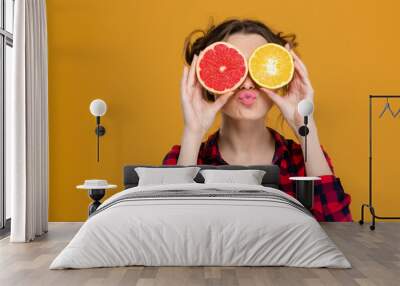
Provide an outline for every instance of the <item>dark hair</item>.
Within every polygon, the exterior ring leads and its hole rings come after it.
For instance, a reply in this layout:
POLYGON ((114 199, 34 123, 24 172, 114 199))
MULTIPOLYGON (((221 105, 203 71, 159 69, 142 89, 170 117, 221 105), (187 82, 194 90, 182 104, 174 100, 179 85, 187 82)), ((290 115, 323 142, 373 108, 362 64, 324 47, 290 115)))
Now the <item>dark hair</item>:
POLYGON ((206 30, 197 29, 193 31, 186 37, 184 45, 184 55, 186 63, 190 65, 195 54, 199 54, 202 50, 211 44, 218 41, 222 41, 230 35, 237 33, 256 34, 260 35, 265 38, 267 42, 274 43, 284 46, 288 41, 291 47, 296 47, 297 43, 295 42, 296 36, 295 34, 291 34, 283 35, 283 32, 274 33, 271 29, 261 22, 256 20, 246 19, 241 20, 237 19, 229 19, 217 25, 217 26, 211 23, 208 29, 206 30), (191 43, 191 38, 197 33, 202 33, 203 35, 191 43))
MULTIPOLYGON (((190 65, 195 54, 198 55, 205 48, 211 44, 218 41, 222 41, 230 35, 237 33, 256 34, 260 35, 265 38, 268 43, 275 43, 283 46, 288 42, 292 48, 297 47, 296 34, 290 34, 284 35, 283 32, 273 32, 270 28, 260 21, 248 19, 238 20, 240 19, 228 19, 217 25, 213 25, 213 21, 212 17, 209 26, 206 30, 198 29, 191 32, 186 38, 184 44, 184 58, 187 64, 190 65), (203 34, 192 43, 193 36, 198 33, 203 34)), ((206 99, 213 101, 215 96, 212 93, 205 91, 204 95, 206 99)))

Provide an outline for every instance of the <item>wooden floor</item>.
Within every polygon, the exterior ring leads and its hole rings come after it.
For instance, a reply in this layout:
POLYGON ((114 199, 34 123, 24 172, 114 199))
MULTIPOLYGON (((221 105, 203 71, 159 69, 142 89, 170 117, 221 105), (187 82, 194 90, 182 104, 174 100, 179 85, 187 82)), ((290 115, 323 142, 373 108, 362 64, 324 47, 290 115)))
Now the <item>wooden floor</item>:
POLYGON ((0 286, 14 285, 54 285, 58 286, 65 285, 71 286, 78 285, 165 285, 169 286, 188 285, 225 285, 229 286, 240 285, 354 285, 400 285, 400 223, 383 223, 378 223, 376 231, 370 231, 367 225, 361 226, 355 223, 323 223, 324 228, 351 262, 354 268, 348 270, 330 269, 312 269, 281 267, 128 267, 75 270, 48 270, 49 264, 79 229, 82 223, 49 223, 49 233, 31 243, 9 243, 9 237, 0 241, 0 286))

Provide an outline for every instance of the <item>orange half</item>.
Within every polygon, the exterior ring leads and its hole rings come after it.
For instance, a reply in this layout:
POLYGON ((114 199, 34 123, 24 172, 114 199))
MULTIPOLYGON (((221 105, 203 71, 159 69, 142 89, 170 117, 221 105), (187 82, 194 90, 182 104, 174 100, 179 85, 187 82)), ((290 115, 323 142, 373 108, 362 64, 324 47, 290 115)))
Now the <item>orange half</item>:
POLYGON ((268 43, 257 48, 250 57, 249 62, 249 73, 253 80, 260 86, 271 89, 277 89, 286 85, 290 82, 293 77, 294 71, 294 65, 293 58, 289 51, 281 45, 270 43, 268 43))

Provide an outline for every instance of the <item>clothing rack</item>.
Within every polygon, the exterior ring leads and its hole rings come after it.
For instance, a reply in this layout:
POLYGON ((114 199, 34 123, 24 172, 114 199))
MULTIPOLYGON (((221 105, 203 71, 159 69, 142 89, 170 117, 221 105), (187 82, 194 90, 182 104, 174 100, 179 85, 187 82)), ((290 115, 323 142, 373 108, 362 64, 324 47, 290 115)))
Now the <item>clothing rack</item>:
MULTIPOLYGON (((400 98, 400 95, 369 95, 369 204, 362 204, 361 209, 361 219, 359 222, 362 226, 364 222, 364 209, 365 207, 369 208, 372 218, 372 224, 370 225, 370 229, 373 230, 375 229, 375 219, 388 220, 400 219, 400 217, 392 217, 378 216, 373 206, 372 185, 372 103, 374 99, 386 99, 388 103, 388 98, 400 98)), ((390 112, 394 118, 397 116, 397 112, 395 117, 392 111, 390 112)), ((384 111, 386 110, 387 106, 385 105, 384 111)), ((381 117, 384 113, 383 111, 380 116, 381 117)))

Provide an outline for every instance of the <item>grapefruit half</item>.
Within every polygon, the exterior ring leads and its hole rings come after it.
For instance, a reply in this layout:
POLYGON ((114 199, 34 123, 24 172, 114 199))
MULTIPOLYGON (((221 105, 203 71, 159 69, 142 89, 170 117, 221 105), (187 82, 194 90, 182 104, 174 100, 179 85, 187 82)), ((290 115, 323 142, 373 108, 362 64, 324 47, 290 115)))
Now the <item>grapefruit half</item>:
POLYGON ((260 86, 271 89, 277 89, 284 86, 290 82, 294 73, 294 64, 292 56, 287 49, 280 45, 272 43, 268 43, 257 48, 252 54, 249 59, 249 73, 253 80, 260 86))
POLYGON ((196 70, 197 77, 202 86, 209 91, 215 94, 222 94, 234 90, 240 86, 247 76, 248 68, 245 56, 234 46, 226 42, 219 41, 212 44, 205 48, 200 54, 197 61, 196 70))

